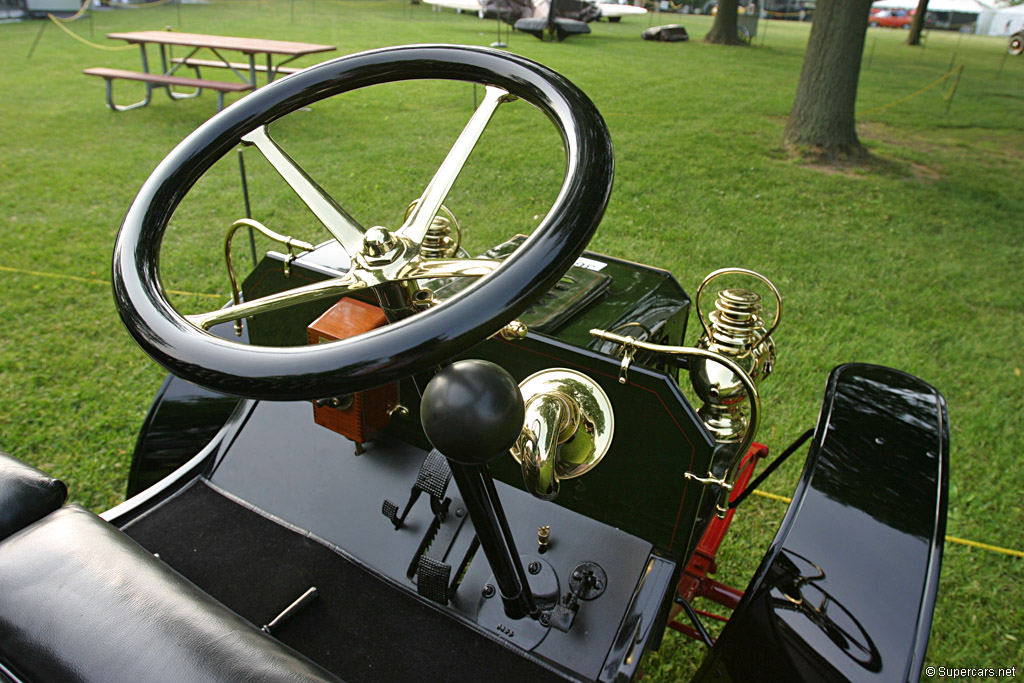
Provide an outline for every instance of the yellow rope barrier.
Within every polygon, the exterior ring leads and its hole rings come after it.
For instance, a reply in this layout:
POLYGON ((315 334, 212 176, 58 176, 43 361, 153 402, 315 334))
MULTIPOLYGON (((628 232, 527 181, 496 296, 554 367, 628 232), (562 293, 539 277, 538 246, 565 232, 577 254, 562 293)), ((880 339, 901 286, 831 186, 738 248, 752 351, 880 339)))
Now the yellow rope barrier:
POLYGON ((134 49, 135 45, 119 46, 107 46, 94 43, 74 33, 52 14, 47 14, 48 18, 63 31, 75 39, 91 47, 107 51, 118 51, 134 49))
POLYGON ((945 539, 946 541, 986 550, 993 552, 1024 558, 1024 552, 1000 547, 975 541, 946 535, 945 539))
POLYGON ((126 3, 126 7, 138 8, 153 7, 162 5, 167 4, 174 0, 154 0, 150 2, 134 3, 132 2, 126 3))
MULTIPOLYGON (((1020 551, 952 536, 946 535, 944 539, 947 542, 969 546, 1011 556, 1024 558, 1024 552, 1020 551)), ((755 495, 788 504, 792 502, 791 498, 755 489, 752 493, 755 495)))
MULTIPOLYGON (((117 46, 106 46, 92 42, 76 34, 64 25, 75 21, 83 16, 87 10, 89 5, 92 0, 84 0, 82 5, 75 14, 65 19, 58 18, 53 13, 47 13, 48 18, 63 31, 76 40, 94 48, 107 51, 118 51, 135 49, 135 45, 117 46)), ((153 7, 170 3, 174 0, 153 0, 155 1, 129 5, 133 7, 153 7)))
POLYGON ((76 13, 66 19, 60 19, 56 18, 51 14, 47 14, 51 19, 58 20, 69 23, 78 19, 82 17, 85 13, 91 0, 84 0, 82 5, 76 13))
POLYGON ((956 79, 953 86, 948 93, 944 94, 943 99, 948 101, 955 94, 964 66, 961 64, 938 79, 917 91, 905 97, 888 104, 882 106, 856 112, 857 116, 885 110, 908 101, 941 84, 950 78, 955 75, 956 79))
MULTIPOLYGON (((17 274, 28 275, 73 281, 78 282, 111 286, 110 282, 105 280, 94 278, 87 278, 78 276, 44 272, 31 270, 8 267, 0 265, 0 272, 7 272, 17 274)), ((192 292, 179 290, 166 290, 170 293, 180 295, 193 296, 207 298, 213 298, 221 300, 226 299, 225 295, 192 292)))

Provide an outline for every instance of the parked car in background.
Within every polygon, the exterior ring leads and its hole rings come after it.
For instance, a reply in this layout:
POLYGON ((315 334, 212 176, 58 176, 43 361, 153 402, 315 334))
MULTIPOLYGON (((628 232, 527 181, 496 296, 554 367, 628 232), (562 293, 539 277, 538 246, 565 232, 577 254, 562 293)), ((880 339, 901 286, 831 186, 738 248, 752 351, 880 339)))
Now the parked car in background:
POLYGON ((889 10, 873 10, 869 17, 869 27, 884 27, 910 29, 916 10, 903 10, 899 9, 889 10))

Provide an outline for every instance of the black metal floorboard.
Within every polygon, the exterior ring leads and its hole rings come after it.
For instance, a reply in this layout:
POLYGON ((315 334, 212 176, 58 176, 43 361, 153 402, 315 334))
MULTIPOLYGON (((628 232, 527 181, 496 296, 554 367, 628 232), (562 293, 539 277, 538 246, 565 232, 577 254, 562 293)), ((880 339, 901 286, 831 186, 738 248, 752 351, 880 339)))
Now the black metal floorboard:
POLYGON ((231 609, 258 626, 267 623, 310 587, 317 586, 319 597, 273 633, 279 639, 349 682, 436 681, 478 681, 485 678, 510 682, 539 683, 564 680, 552 672, 429 607, 375 577, 317 541, 262 516, 199 481, 124 529, 131 537, 231 609))

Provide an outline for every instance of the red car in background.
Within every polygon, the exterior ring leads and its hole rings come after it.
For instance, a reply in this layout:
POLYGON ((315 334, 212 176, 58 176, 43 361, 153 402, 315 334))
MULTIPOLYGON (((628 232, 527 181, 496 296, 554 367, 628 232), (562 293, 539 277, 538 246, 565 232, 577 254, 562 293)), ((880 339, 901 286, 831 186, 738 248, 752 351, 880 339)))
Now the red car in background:
POLYGON ((894 10, 872 9, 869 18, 869 27, 876 27, 881 26, 885 27, 909 29, 914 17, 916 10, 892 9, 894 10))

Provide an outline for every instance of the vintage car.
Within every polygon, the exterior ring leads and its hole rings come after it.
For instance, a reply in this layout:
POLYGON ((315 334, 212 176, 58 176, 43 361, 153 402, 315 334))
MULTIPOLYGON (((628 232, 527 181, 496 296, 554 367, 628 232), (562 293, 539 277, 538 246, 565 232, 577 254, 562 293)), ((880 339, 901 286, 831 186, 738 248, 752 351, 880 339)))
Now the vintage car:
POLYGON ((699 285, 692 299, 668 272, 586 250, 612 192, 613 156, 609 133, 594 104, 569 81, 534 61, 489 49, 442 45, 387 48, 322 63, 263 87, 207 121, 172 151, 145 182, 123 220, 113 258, 115 299, 127 331, 169 374, 141 429, 125 502, 99 516, 66 501, 66 487, 42 472, 0 454, 0 679, 12 681, 625 681, 638 677, 645 653, 657 649, 670 626, 708 646, 696 680, 916 681, 922 668, 938 580, 947 503, 948 419, 943 396, 918 378, 877 365, 843 364, 822 380, 824 396, 818 423, 753 477, 768 448, 753 440, 762 415, 758 387, 772 369, 783 298, 765 276, 740 268, 722 268, 699 285), (446 78, 484 85, 484 96, 450 152, 397 228, 361 225, 270 136, 278 119, 332 96, 376 83, 446 78), (228 236, 249 227, 282 245, 262 257, 225 307, 185 316, 171 305, 160 276, 161 242, 174 210, 212 165, 241 144, 256 149, 334 238, 318 246, 275 232, 255 218, 239 217, 228 236), (472 258, 460 245, 456 218, 441 204, 495 109, 514 99, 542 110, 564 143, 564 182, 538 227, 472 258), (803 473, 778 533, 743 591, 714 581, 715 554, 735 509, 779 462, 809 441, 803 473), (709 629, 701 600, 732 610, 724 629, 709 629), (682 345, 691 312, 703 328, 699 344, 682 345))

